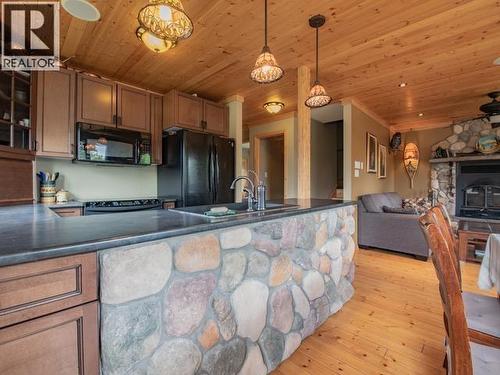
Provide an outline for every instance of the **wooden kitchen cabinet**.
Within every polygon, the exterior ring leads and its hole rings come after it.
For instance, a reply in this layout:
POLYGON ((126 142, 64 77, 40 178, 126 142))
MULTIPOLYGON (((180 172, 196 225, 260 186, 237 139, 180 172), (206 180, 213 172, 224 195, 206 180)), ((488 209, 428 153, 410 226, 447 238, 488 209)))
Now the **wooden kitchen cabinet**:
POLYGON ((66 158, 73 158, 74 152, 75 106, 76 84, 76 72, 69 70, 62 69, 59 71, 53 71, 39 72, 37 84, 37 111, 36 116, 37 143, 36 152, 37 156, 42 156, 66 158))
POLYGON ((182 128, 201 131, 209 133, 228 136, 228 114, 227 109, 224 105, 174 90, 172 90, 166 96, 164 102, 164 129, 175 128, 182 128))
POLYGON ((79 305, 97 300, 97 257, 95 252, 81 255, 70 256, 10 266, 0 267, 0 328, 19 323, 48 314, 79 305))
POLYGON ((112 127, 116 127, 117 105, 116 107, 117 87, 116 82, 102 79, 84 74, 77 74, 77 108, 76 121, 81 122, 112 127))
POLYGON ((0 267, 0 375, 43 375, 47 374, 70 375, 99 375, 98 287, 97 253, 88 253, 8 266, 0 267))
POLYGON ((67 207, 65 208, 52 208, 52 211, 61 217, 69 217, 82 216, 82 208, 80 207, 76 207, 70 208, 72 207, 67 207))
POLYGON ((151 134, 152 160, 152 164, 161 165, 162 163, 162 143, 163 121, 163 97, 159 95, 151 94, 151 113, 150 117, 151 123, 151 134))
POLYGON ((23 323, 0 329, 0 375, 47 375, 51 374, 64 375, 99 375, 99 342, 98 319, 98 302, 92 302, 23 323))
POLYGON ((228 123, 228 117, 227 108, 225 105, 209 101, 204 99, 203 104, 203 110, 204 126, 205 130, 209 133, 217 134, 227 136, 229 132, 228 123))
POLYGON ((164 102, 164 128, 178 127, 196 130, 203 130, 203 126, 202 122, 203 118, 203 106, 202 99, 191 95, 174 90, 171 90, 166 96, 164 102))
POLYGON ((137 131, 148 133, 151 131, 150 124, 150 92, 125 85, 117 84, 117 127, 120 128, 137 131))

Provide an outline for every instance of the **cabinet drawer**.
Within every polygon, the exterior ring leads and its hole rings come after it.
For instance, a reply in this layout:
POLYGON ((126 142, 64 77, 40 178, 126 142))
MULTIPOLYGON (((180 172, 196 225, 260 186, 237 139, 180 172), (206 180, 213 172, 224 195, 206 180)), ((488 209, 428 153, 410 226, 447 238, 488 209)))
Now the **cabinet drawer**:
POLYGON ((171 209, 175 208, 176 204, 175 202, 164 202, 163 204, 163 208, 166 209, 171 209))
POLYGON ((46 375, 50 374, 65 375, 99 375, 98 304, 93 302, 16 325, 0 329, 0 375, 46 375))
POLYGON ((97 300, 97 257, 95 253, 71 256, 5 267, 0 267, 0 328, 88 302, 97 300))
POLYGON ((81 216, 82 214, 82 208, 53 208, 52 211, 56 213, 58 216, 63 217, 81 216))

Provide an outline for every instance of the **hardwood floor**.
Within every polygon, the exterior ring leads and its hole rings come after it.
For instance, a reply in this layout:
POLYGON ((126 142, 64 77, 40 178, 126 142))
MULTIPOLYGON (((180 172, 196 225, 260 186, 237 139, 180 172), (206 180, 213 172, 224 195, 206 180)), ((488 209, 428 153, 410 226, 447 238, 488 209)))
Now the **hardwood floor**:
MULTIPOLYGON (((313 335, 304 341, 298 350, 273 373, 273 375, 324 375, 328 374, 361 375, 389 374, 394 375, 440 375, 445 373, 442 367, 444 356, 443 344, 444 340, 444 329, 442 319, 442 311, 435 272, 431 261, 425 262, 416 260, 412 257, 376 250, 358 250, 356 257, 355 294, 352 300, 347 303, 340 312, 333 316, 313 335)), ((468 263, 462 267, 463 279, 463 289, 489 295, 495 293, 481 291, 475 286, 480 265, 468 263)))

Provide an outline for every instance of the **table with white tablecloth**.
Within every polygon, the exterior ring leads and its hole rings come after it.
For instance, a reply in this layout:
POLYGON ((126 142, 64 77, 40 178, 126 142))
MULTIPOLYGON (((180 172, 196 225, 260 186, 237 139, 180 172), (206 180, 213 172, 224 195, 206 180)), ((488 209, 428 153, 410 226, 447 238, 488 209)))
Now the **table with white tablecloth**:
POLYGON ((497 293, 500 293, 500 234, 494 233, 489 235, 485 249, 485 253, 481 264, 478 282, 479 289, 490 289, 496 286, 497 293))

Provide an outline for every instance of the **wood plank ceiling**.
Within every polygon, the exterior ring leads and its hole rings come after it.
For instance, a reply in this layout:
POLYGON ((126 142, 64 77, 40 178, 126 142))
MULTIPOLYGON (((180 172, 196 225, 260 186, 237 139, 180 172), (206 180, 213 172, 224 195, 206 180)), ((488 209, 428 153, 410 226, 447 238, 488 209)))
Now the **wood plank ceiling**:
POLYGON ((137 12, 148 0, 93 0, 103 16, 100 22, 87 24, 71 17, 63 11, 61 15, 61 51, 63 58, 72 57, 69 64, 111 78, 160 92, 166 92, 173 88, 217 100, 236 94, 244 96, 244 124, 251 125, 272 117, 261 107, 267 100, 280 100, 286 104, 286 111, 297 111, 296 73, 298 66, 307 65, 314 70, 314 33, 308 25, 308 17, 321 12, 327 17, 327 23, 320 35, 321 46, 320 59, 321 80, 334 99, 354 98, 391 125, 400 129, 435 126, 478 115, 479 105, 487 102, 486 93, 500 89, 500 66, 494 66, 493 61, 500 56, 500 0, 270 0, 270 47, 286 73, 282 81, 269 85, 258 85, 249 80, 249 73, 263 45, 263 0, 184 0, 183 5, 195 24, 194 35, 171 51, 158 55, 150 51, 135 38, 137 12), (408 87, 398 88, 399 82, 406 82, 408 87))

